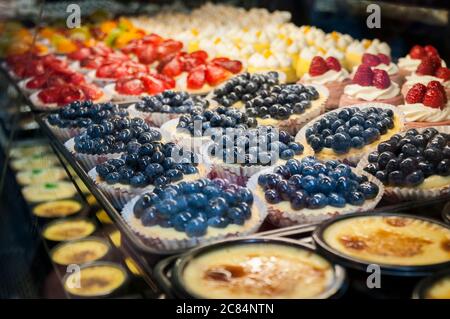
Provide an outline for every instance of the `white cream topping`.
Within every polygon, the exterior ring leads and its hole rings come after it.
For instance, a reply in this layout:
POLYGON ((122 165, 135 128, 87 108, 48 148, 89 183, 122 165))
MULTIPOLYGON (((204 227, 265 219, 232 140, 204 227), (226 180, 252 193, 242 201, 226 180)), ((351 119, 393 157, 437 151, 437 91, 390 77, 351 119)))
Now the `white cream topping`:
POLYGON ((408 104, 397 106, 404 114, 408 122, 424 121, 425 122, 438 122, 450 120, 450 103, 447 103, 447 106, 442 110, 438 108, 433 108, 426 106, 422 103, 416 103, 412 104, 408 104))
POLYGON ((405 85, 411 86, 417 83, 420 83, 426 85, 430 82, 433 81, 437 81, 441 83, 444 87, 449 88, 450 88, 450 81, 448 81, 444 82, 443 79, 441 79, 437 77, 429 75, 420 75, 416 73, 412 73, 411 75, 406 77, 406 81, 405 85))
MULTIPOLYGON (((421 59, 413 59, 408 53, 405 57, 401 58, 399 58, 398 63, 398 67, 399 67, 408 71, 412 72, 416 71, 421 62, 421 59)), ((442 67, 446 67, 446 64, 444 60, 441 60, 441 65, 442 67)))
POLYGON ((391 82, 391 84, 388 88, 384 89, 379 89, 373 86, 362 86, 358 84, 353 84, 347 85, 344 89, 344 94, 360 99, 368 101, 373 101, 379 99, 387 99, 392 98, 399 95, 400 91, 398 84, 391 82))
POLYGON ((308 73, 305 73, 301 79, 307 83, 316 84, 325 84, 329 82, 335 81, 339 81, 341 82, 347 79, 349 79, 349 73, 343 68, 342 67, 340 71, 330 70, 321 75, 316 76, 312 76, 308 73))

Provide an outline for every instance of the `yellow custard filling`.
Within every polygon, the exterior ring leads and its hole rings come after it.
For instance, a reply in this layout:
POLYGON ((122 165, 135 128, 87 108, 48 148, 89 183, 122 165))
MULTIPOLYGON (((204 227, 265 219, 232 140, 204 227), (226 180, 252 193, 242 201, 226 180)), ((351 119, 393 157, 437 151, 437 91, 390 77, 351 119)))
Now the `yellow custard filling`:
POLYGON ((32 202, 38 202, 54 200, 62 199, 71 197, 75 195, 76 190, 72 183, 68 182, 53 182, 55 183, 36 184, 30 185, 22 189, 23 194, 26 200, 32 202))
POLYGON ((450 185, 450 176, 444 176, 435 175, 427 177, 420 185, 419 185, 414 188, 423 189, 439 188, 443 187, 448 186, 450 185))
POLYGON ((323 237, 326 243, 339 252, 366 262, 394 265, 405 265, 412 266, 436 264, 450 261, 450 230, 439 225, 418 219, 404 217, 368 216, 362 216, 342 220, 332 224, 325 230, 323 237))
POLYGON ((59 222, 52 224, 45 228, 43 235, 45 239, 56 241, 62 241, 73 240, 83 238, 88 236, 94 232, 96 227, 91 221, 80 219, 81 220, 70 220, 59 222))
POLYGON ((428 289, 425 294, 425 298, 430 299, 450 299, 450 276, 448 276, 441 279, 436 282, 430 287, 428 289))
POLYGON ((53 252, 51 257, 54 262, 61 265, 78 264, 82 264, 94 261, 99 259, 105 256, 109 249, 109 247, 104 243, 98 240, 85 240, 74 242, 70 242, 63 245, 59 247, 53 252))
POLYGON ((63 217, 71 215, 76 213, 82 209, 82 205, 78 202, 73 200, 61 200, 57 201, 52 201, 40 204, 34 207, 33 212, 34 215, 41 217, 51 218, 56 217, 63 217))
POLYGON ((315 253, 293 247, 273 244, 250 244, 220 249, 202 255, 189 262, 183 273, 183 279, 187 289, 198 296, 207 298, 318 298, 327 291, 334 281, 334 274, 331 264, 315 253))
POLYGON ((92 266, 81 269, 80 273, 75 273, 68 276, 64 284, 65 290, 74 295, 87 297, 92 296, 103 296, 109 294, 121 286, 125 282, 126 276, 123 270, 117 267, 106 265, 102 265, 100 266, 92 266))

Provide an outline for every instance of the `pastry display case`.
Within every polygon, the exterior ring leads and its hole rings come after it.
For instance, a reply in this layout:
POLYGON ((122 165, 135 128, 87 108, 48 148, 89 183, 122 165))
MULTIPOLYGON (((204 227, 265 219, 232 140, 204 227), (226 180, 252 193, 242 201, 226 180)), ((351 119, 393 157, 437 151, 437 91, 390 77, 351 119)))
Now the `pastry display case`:
POLYGON ((15 282, 5 279, 0 298, 247 298, 338 299, 444 298, 449 296, 448 271, 450 264, 450 90, 450 42, 439 33, 449 34, 448 10, 432 0, 425 7, 402 2, 316 1, 243 1, 208 3, 189 1, 185 4, 136 1, 129 5, 119 1, 81 1, 82 24, 72 29, 65 24, 67 2, 59 1, 7 8, 12 15, 0 24, 1 79, 0 117, 1 173, 0 187, 5 245, 0 242, 0 271, 18 278, 15 282), (368 6, 381 11, 381 27, 369 27, 368 6), (369 286, 371 266, 378 270, 382 288, 369 286))

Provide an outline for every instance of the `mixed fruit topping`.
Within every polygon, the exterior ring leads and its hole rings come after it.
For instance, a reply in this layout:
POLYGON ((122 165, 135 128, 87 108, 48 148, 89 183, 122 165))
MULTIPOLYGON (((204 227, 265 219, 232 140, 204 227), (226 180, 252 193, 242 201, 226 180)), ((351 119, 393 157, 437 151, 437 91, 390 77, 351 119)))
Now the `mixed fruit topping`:
POLYGON ((99 124, 103 121, 114 116, 124 117, 128 115, 126 109, 120 107, 110 102, 94 104, 92 101, 75 101, 58 110, 59 112, 48 115, 48 122, 52 125, 62 128, 84 128, 94 124, 99 124))
POLYGON ((192 136, 202 136, 210 130, 210 133, 213 133, 211 129, 214 129, 214 132, 221 131, 221 132, 229 128, 233 128, 244 129, 256 127, 257 123, 256 119, 249 117, 244 113, 232 108, 228 108, 220 105, 216 110, 207 110, 201 113, 191 112, 191 114, 182 115, 179 119, 177 126, 178 129, 187 129, 192 136))
POLYGON ((153 138, 149 137, 146 140, 130 141, 127 146, 127 152, 117 159, 112 159, 108 160, 104 163, 97 165, 95 169, 101 179, 110 184, 121 184, 130 185, 133 187, 144 187, 150 185, 161 186, 182 180, 184 175, 198 174, 197 163, 194 153, 186 151, 178 157, 180 149, 173 143, 162 143, 153 138), (178 156, 173 157, 174 153, 178 156))
POLYGON ((410 104, 421 103, 429 107, 434 108, 438 108, 442 109, 446 106, 447 102, 447 98, 445 90, 441 83, 437 81, 431 81, 426 86, 420 83, 414 84, 409 90, 405 98, 406 103, 410 104))
POLYGON ((235 129, 232 134, 223 135, 220 139, 220 141, 210 145, 210 154, 220 158, 226 163, 236 164, 240 164, 244 166, 259 165, 271 165, 275 163, 280 159, 287 160, 303 153, 304 149, 303 145, 294 141, 294 137, 285 131, 279 131, 278 129, 268 126, 262 126, 253 129, 243 130, 235 129))
POLYGON ((319 152, 324 148, 331 148, 335 153, 342 154, 349 152, 350 148, 361 149, 366 145, 374 142, 379 139, 381 135, 385 134, 394 127, 394 115, 393 110, 373 107, 364 108, 350 107, 328 113, 305 130, 306 142, 313 148, 315 152, 319 152))
POLYGON ((307 157, 301 160, 289 159, 285 165, 277 166, 272 173, 267 174, 263 174, 258 177, 258 183, 264 191, 264 196, 267 202, 271 204, 276 204, 285 201, 289 201, 292 209, 299 210, 304 208, 315 209, 319 209, 326 206, 343 207, 347 204, 361 206, 367 200, 373 199, 377 196, 379 189, 377 185, 369 181, 367 177, 363 175, 360 176, 354 173, 348 165, 332 160, 323 162, 318 160, 313 157, 307 157))
POLYGON ((361 64, 358 68, 352 80, 352 84, 357 84, 361 86, 373 86, 379 89, 385 89, 389 87, 391 83, 388 73, 384 70, 376 69, 372 69, 371 65, 365 64, 361 64))
POLYGON ((319 99, 319 92, 312 86, 305 86, 301 84, 287 84, 283 85, 276 85, 268 90, 261 90, 255 98, 245 103, 246 112, 249 117, 259 117, 263 119, 272 118, 279 120, 285 120, 294 114, 300 114, 304 113, 306 109, 310 108, 312 101, 319 99))
POLYGON ((79 153, 96 155, 100 154, 117 153, 125 152, 131 147, 136 144, 143 144, 161 140, 161 133, 158 131, 149 127, 141 118, 116 117, 104 119, 98 124, 89 125, 83 133, 75 137, 75 151, 79 153))
POLYGON ((229 183, 225 180, 219 179, 210 180, 206 179, 201 179, 194 181, 183 181, 177 184, 159 188, 155 188, 153 192, 145 194, 139 198, 134 207, 134 215, 139 218, 144 226, 153 226, 157 225, 167 228, 173 228, 178 231, 184 232, 190 237, 197 237, 205 235, 209 227, 216 228, 224 228, 231 224, 242 225, 252 216, 251 208, 253 204, 253 196, 249 189, 229 183))
POLYGON ((50 104, 65 105, 75 101, 83 101, 90 100, 94 101, 98 100, 104 96, 103 92, 100 88, 93 84, 89 83, 80 83, 76 85, 74 84, 60 84, 45 88, 40 91, 37 95, 42 102, 46 104, 50 104))
POLYGON ((258 96, 261 91, 268 90, 275 85, 279 85, 278 72, 270 72, 262 74, 252 74, 245 72, 229 80, 220 87, 213 91, 214 95, 213 99, 221 105, 228 107, 233 105, 238 102, 246 102, 258 96))
POLYGON ((377 150, 369 154, 368 158, 368 162, 364 170, 375 176, 386 185, 393 186, 400 186, 413 187, 421 184, 425 178, 433 175, 450 176, 450 136, 447 134, 439 133, 435 128, 428 128, 419 133, 416 129, 409 129, 404 136, 396 134, 392 136, 388 141, 380 143, 377 150))
POLYGON ((338 72, 341 70, 341 66, 338 60, 334 57, 327 57, 325 60, 324 58, 319 56, 315 56, 312 60, 309 68, 309 72, 308 73, 312 76, 319 76, 329 71, 329 70, 333 70, 338 72))
POLYGON ((142 100, 135 104, 135 108, 139 111, 144 112, 177 113, 181 114, 185 113, 189 113, 192 111, 200 113, 209 106, 209 102, 204 99, 190 94, 186 92, 175 92, 171 90, 168 90, 153 96, 143 97, 142 100))

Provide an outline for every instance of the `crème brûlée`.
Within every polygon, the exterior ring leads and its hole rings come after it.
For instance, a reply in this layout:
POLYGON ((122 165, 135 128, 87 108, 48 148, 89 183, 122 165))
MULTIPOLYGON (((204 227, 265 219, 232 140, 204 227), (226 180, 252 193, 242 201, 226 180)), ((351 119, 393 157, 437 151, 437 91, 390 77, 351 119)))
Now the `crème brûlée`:
POLYGON ((205 298, 319 298, 328 291, 335 281, 335 276, 332 265, 320 256, 307 250, 286 245, 272 244, 247 244, 228 247, 203 254, 189 262, 183 272, 183 281, 187 290, 194 295, 205 298))
POLYGON ((63 217, 67 216, 72 215, 78 212, 83 208, 80 202, 73 200, 59 200, 47 202, 37 205, 33 208, 33 214, 39 217, 48 218, 63 217))
POLYGON ((348 256, 365 262, 389 265, 412 266, 430 265, 450 262, 450 229, 440 225, 420 219, 400 216, 361 216, 341 220, 332 224, 323 232, 323 240, 334 249, 348 256))
POLYGON ((50 224, 44 229, 43 234, 44 238, 54 241, 65 241, 78 239, 86 237, 93 233, 95 231, 96 227, 93 222, 85 219, 74 219, 72 220, 60 221, 50 224))
POLYGON ((425 292, 425 298, 430 299, 450 299, 450 275, 448 275, 434 282, 425 292))
POLYGON ((92 238, 86 239, 65 243, 58 247, 52 252, 51 257, 54 262, 61 265, 82 264, 100 259, 106 255, 109 249, 108 245, 102 241, 97 239, 92 238))
POLYGON ((127 275, 121 267, 115 266, 112 264, 104 264, 100 265, 92 265, 81 269, 79 273, 75 273, 68 276, 64 284, 65 290, 74 295, 78 296, 87 297, 104 296, 112 293, 124 284, 127 275), (79 279, 79 285, 76 284, 79 279))

